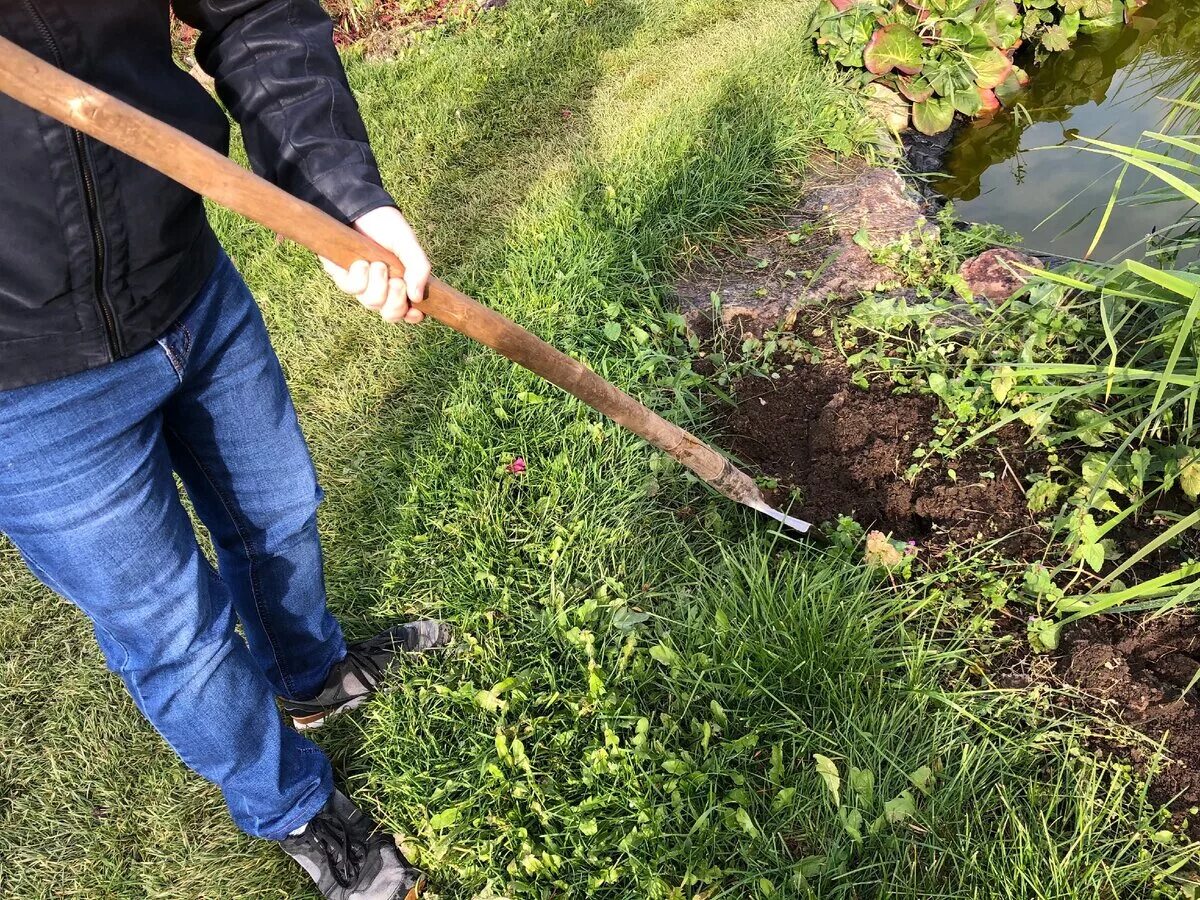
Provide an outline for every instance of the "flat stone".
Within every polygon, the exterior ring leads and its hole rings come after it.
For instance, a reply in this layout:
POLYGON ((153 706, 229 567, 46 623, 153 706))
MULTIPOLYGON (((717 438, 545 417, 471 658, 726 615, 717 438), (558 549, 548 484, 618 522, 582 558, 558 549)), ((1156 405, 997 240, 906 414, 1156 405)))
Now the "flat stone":
POLYGON ((904 234, 931 227, 925 217, 920 197, 907 186, 894 169, 864 166, 838 169, 811 179, 807 185, 802 211, 812 219, 823 218, 830 222, 838 234, 850 238, 862 230, 872 246, 882 246, 897 241, 904 234))
POLYGON ((1006 248, 996 248, 987 251, 963 263, 959 271, 970 289, 976 296, 996 303, 1004 301, 1023 290, 1031 277, 1020 265, 1040 269, 1044 267, 1041 261, 1030 255, 1006 248))
POLYGON ((719 253, 713 261, 694 268, 676 290, 681 310, 692 330, 705 334, 718 323, 713 313, 719 312, 719 324, 730 330, 759 336, 781 324, 790 324, 804 307, 832 301, 852 301, 898 279, 897 273, 873 260, 870 248, 886 246, 907 234, 933 228, 923 216, 921 200, 894 170, 857 164, 839 166, 827 161, 826 168, 813 174, 806 183, 804 199, 779 232, 742 242, 736 250, 719 253), (794 244, 788 235, 804 235, 794 244))

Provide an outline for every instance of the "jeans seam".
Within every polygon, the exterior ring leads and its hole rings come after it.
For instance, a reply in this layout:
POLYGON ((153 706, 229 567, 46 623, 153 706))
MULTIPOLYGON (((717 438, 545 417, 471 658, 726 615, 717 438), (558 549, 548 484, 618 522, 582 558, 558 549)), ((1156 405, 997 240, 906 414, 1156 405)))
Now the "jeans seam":
POLYGON ((172 367, 176 375, 178 381, 182 383, 184 372, 184 366, 183 361, 179 359, 169 345, 168 341, 164 338, 158 338, 157 343, 163 351, 172 367))
POLYGON ((249 567, 249 577, 252 596, 261 627, 271 648, 276 667, 290 696, 295 692, 293 679, 281 662, 277 646, 277 641, 268 623, 268 617, 264 615, 253 552, 241 522, 231 507, 222 491, 199 457, 174 429, 164 424, 165 430, 169 432, 192 459, 209 484, 229 518, 245 550, 249 567))

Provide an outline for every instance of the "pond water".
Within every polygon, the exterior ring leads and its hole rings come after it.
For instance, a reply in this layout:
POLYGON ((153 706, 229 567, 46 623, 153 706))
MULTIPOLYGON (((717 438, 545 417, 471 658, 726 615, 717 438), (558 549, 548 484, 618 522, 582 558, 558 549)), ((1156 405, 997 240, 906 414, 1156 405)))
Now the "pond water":
MULTIPOLYGON (((1062 257, 1082 258, 1091 244, 1119 172, 1118 160, 1079 150, 1081 135, 1133 146, 1145 131, 1159 129, 1172 106, 1163 98, 1180 97, 1200 74, 1200 0, 1153 0, 1124 27, 1084 36, 1067 52, 1052 54, 1031 70, 1032 82, 1014 106, 990 120, 969 123, 955 135, 944 163, 944 177, 935 176, 931 187, 954 201, 959 219, 995 223, 1023 236, 1028 247, 1062 257)), ((1092 259, 1107 260, 1134 248, 1135 256, 1144 252, 1147 236, 1189 214, 1190 205, 1183 202, 1146 203, 1133 197, 1159 185, 1134 168, 1125 178, 1118 206, 1092 259)))

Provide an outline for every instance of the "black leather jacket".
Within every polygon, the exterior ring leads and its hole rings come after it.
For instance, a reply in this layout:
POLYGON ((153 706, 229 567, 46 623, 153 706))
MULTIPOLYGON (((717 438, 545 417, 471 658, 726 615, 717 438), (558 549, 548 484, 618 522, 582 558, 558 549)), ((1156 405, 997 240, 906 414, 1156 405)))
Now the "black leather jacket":
MULTIPOLYGON (((0 390, 33 384, 109 363, 148 347, 194 298, 216 261, 218 247, 197 195, 120 153, 0 95, 0 390)), ((219 96, 241 125, 244 141, 255 171, 346 222, 393 201, 383 189, 363 124, 332 41, 332 25, 316 0, 173 0, 176 16, 200 30, 196 53, 202 68, 215 78, 219 96)), ((230 133, 224 112, 202 86, 171 59, 169 0, 0 0, 0 34, 35 54, 225 153, 230 133)))

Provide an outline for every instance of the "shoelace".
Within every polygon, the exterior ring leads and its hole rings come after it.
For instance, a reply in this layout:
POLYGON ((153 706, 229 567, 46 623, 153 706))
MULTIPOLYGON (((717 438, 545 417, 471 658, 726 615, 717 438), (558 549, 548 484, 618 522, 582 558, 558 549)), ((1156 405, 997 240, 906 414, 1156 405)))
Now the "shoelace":
POLYGON ((310 823, 309 830, 312 837, 329 862, 332 875, 341 887, 347 888, 354 884, 367 857, 367 847, 366 842, 353 836, 350 832, 346 822, 335 816, 325 815, 316 818, 310 823))
POLYGON ((358 645, 349 647, 345 658, 346 663, 362 683, 372 688, 382 680, 385 668, 376 660, 374 654, 392 645, 381 640, 364 642, 358 645))

